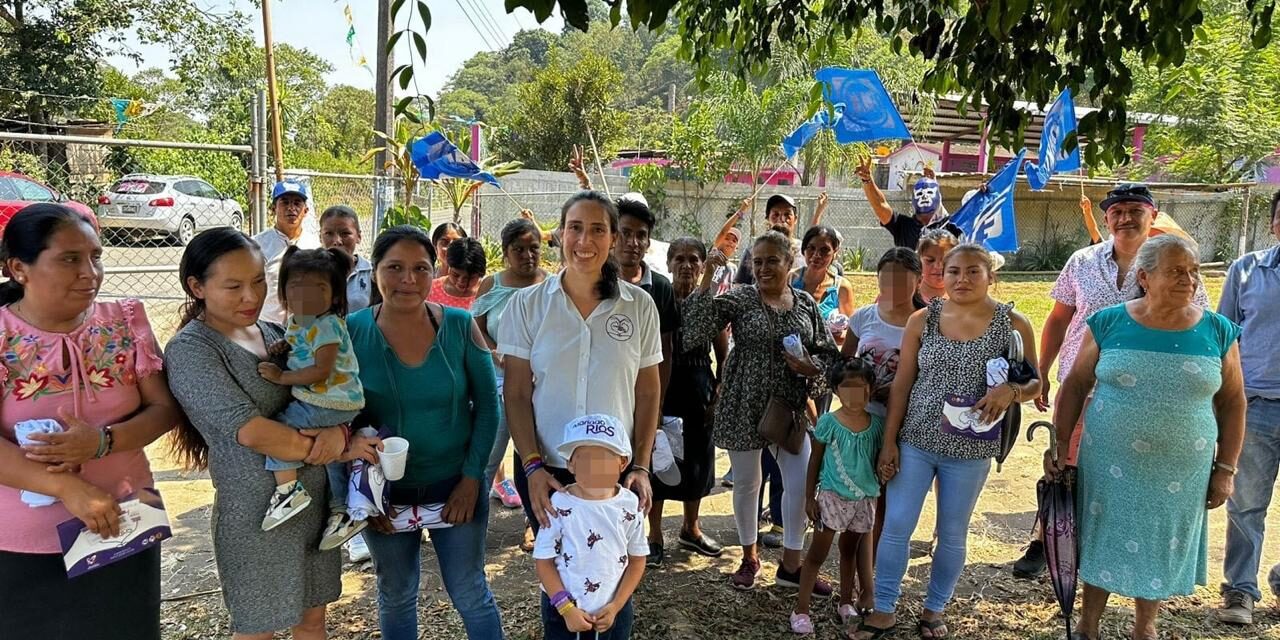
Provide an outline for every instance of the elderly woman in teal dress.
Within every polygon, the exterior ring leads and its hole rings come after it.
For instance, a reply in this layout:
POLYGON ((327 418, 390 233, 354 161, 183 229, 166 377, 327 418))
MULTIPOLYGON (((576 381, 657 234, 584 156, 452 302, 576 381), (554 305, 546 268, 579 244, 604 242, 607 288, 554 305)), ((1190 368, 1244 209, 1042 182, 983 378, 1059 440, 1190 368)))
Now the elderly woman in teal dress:
MULTIPOLYGON (((1173 235, 1163 235, 1145 242, 1137 257, 1137 278, 1145 293, 1142 298, 1101 310, 1090 317, 1084 343, 1063 388, 1055 421, 1059 445, 1058 460, 1065 460, 1071 435, 1091 388, 1095 397, 1088 407, 1078 461, 1079 576, 1084 584, 1084 604, 1075 639, 1096 640, 1108 597, 1112 592, 1137 599, 1134 639, 1157 638, 1155 622, 1161 601, 1173 596, 1190 594, 1207 580, 1207 511, 1223 504, 1232 492, 1236 461, 1242 445, 1246 405, 1237 339, 1241 329, 1224 317, 1195 305, 1192 299, 1199 285, 1197 252, 1189 243, 1173 235)), ((1046 453, 1046 471, 1054 476, 1060 469, 1046 453)))

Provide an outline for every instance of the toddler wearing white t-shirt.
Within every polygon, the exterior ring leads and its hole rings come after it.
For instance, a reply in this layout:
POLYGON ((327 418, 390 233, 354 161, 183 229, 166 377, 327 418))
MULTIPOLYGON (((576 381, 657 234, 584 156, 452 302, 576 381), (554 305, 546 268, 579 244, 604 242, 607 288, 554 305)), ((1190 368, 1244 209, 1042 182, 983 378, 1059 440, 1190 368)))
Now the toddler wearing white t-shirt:
POLYGON ((549 526, 539 530, 533 554, 543 590, 541 609, 546 640, 574 639, 578 633, 594 631, 597 638, 616 640, 629 639, 632 622, 631 596, 642 578, 649 549, 644 530, 644 514, 640 512, 636 495, 621 488, 616 481, 631 459, 630 441, 621 422, 612 416, 588 415, 568 423, 559 451, 567 460, 576 482, 550 498, 556 513, 549 526))

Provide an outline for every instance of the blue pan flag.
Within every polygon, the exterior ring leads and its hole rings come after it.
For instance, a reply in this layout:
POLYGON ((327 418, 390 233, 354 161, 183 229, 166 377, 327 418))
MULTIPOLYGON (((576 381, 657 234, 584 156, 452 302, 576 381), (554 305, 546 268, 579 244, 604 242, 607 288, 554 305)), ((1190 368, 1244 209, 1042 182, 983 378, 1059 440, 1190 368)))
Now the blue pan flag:
POLYGON ((1063 151, 1063 144, 1077 133, 1077 126, 1073 99, 1070 90, 1066 89, 1059 96, 1044 117, 1044 124, 1039 151, 1039 163, 1028 163, 1026 170, 1027 181, 1034 190, 1043 190, 1053 174, 1079 170, 1081 163, 1078 145, 1068 153, 1063 151))
POLYGON ((810 119, 804 123, 782 141, 781 146, 787 158, 792 158, 815 136, 823 129, 831 129, 831 112, 823 108, 810 119))
POLYGON ((500 187, 498 180, 492 174, 484 172, 465 154, 439 131, 435 131, 411 143, 409 148, 412 162, 424 179, 437 180, 443 176, 481 181, 500 187))
POLYGON ((867 69, 850 69, 834 67, 827 67, 816 72, 815 79, 823 83, 824 97, 833 107, 836 117, 832 125, 836 141, 841 144, 892 139, 909 140, 912 136, 887 91, 875 71, 867 69))
POLYGON ((964 241, 983 245, 989 250, 999 252, 1015 252, 1019 248, 1014 207, 1014 187, 1026 152, 1025 147, 992 177, 990 181, 955 213, 951 217, 951 222, 961 229, 964 241))

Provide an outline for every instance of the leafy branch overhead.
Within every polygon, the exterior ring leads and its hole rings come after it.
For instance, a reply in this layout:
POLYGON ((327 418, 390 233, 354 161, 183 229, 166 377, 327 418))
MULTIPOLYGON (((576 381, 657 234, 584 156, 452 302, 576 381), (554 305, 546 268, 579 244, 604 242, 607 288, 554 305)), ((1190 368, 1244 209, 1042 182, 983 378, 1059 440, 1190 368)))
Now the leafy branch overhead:
MULTIPOLYGON (((827 57, 860 29, 871 29, 892 40, 893 51, 918 57, 932 64, 918 87, 923 94, 959 93, 970 108, 985 111, 995 138, 1012 147, 1031 118, 1014 103, 1025 100, 1045 106, 1066 87, 1100 109, 1080 120, 1088 164, 1117 164, 1126 160, 1128 98, 1134 90, 1135 66, 1161 69, 1182 64, 1194 40, 1207 38, 1200 26, 1207 10, 1228 0, 844 0, 612 0, 610 18, 616 27, 625 15, 632 27, 660 28, 673 13, 679 25, 682 55, 694 61, 700 78, 708 81, 727 65, 740 77, 765 75, 784 45, 801 49, 814 59, 827 57)), ((588 0, 506 0, 506 9, 528 8, 541 23, 558 9, 569 25, 585 31, 589 24, 588 0)), ((1263 48, 1269 43, 1276 0, 1244 0, 1253 48, 1263 48)))

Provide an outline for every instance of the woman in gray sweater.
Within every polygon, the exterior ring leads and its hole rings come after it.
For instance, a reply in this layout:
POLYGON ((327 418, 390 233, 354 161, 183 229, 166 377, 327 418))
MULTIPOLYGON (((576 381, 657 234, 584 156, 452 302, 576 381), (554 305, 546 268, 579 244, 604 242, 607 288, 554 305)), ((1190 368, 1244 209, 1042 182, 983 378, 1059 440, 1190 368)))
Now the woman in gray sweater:
POLYGON ((376 440, 358 439, 348 447, 343 429, 296 430, 267 417, 277 415, 290 400, 290 387, 272 384, 258 374, 258 363, 271 359, 266 348, 284 336, 280 325, 257 320, 267 294, 263 258, 255 242, 237 230, 222 227, 201 233, 185 248, 179 271, 187 298, 181 328, 164 351, 170 387, 188 419, 176 433, 177 448, 189 468, 208 468, 216 491, 211 526, 218 572, 234 638, 239 640, 270 639, 273 632, 291 628, 294 639, 309 640, 325 638, 325 606, 341 595, 341 561, 339 551, 318 551, 325 513, 314 508, 265 533, 261 527, 261 509, 275 489, 272 475, 263 472, 264 456, 307 462, 297 476, 311 495, 323 499, 328 488, 324 464, 357 456, 376 461, 376 440))

